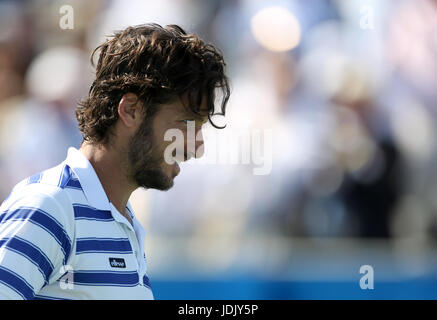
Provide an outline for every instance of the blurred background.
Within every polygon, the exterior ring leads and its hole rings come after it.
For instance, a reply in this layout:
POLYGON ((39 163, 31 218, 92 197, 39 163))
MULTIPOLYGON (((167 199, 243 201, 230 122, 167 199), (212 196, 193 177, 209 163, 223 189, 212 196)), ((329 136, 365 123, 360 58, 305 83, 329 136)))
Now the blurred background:
MULTIPOLYGON (((217 133, 235 137, 235 132, 272 131, 272 149, 263 156, 272 158, 271 172, 264 175, 254 175, 255 163, 220 164, 184 163, 173 188, 167 192, 136 190, 130 199, 138 218, 147 230, 146 249, 148 272, 156 299, 437 299, 437 169, 437 130, 437 0, 364 0, 260 1, 256 0, 64 1, 0 1, 0 193, 0 199, 4 200, 13 186, 23 178, 64 161, 68 146, 80 147, 81 140, 74 114, 77 101, 87 94, 94 73, 89 58, 93 49, 116 30, 142 23, 177 24, 221 48, 227 61, 232 90, 226 121, 228 127, 217 133), (360 289, 360 268, 365 264, 374 268, 374 290, 360 289), (73 20, 66 18, 65 4, 73 9, 73 20)), ((229 152, 227 144, 216 152, 225 157, 229 152)))

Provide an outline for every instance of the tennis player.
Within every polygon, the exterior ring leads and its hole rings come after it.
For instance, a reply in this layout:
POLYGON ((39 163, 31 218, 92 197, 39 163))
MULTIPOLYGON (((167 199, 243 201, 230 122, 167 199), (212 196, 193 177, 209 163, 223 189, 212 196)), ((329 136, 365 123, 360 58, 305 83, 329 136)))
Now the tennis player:
POLYGON ((187 34, 180 26, 170 25, 165 27, 155 24, 148 24, 128 28, 115 34, 93 52, 92 58, 97 55, 96 77, 85 100, 80 103, 76 110, 79 129, 84 137, 80 149, 69 148, 66 159, 57 166, 34 175, 18 183, 0 207, 0 299, 154 299, 147 271, 144 243, 145 231, 136 218, 128 200, 132 192, 139 187, 166 190, 172 187, 180 169, 177 162, 166 161, 164 152, 171 142, 163 138, 168 129, 180 129, 184 134, 183 162, 192 156, 199 157, 203 146, 201 135, 202 125, 208 121, 217 128, 210 116, 218 113, 224 115, 230 92, 222 54, 212 45, 205 43, 193 34, 187 34), (187 124, 190 120, 195 125, 195 152, 187 152, 187 124), (215 105, 217 89, 222 93, 220 101, 215 105))

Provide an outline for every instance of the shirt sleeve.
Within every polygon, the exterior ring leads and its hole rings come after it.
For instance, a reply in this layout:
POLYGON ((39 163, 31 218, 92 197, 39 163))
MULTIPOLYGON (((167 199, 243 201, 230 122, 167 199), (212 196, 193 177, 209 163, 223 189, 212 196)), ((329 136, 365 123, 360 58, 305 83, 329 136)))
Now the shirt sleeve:
POLYGON ((69 258, 72 246, 73 225, 68 207, 63 201, 49 194, 35 194, 21 197, 15 201, 9 200, 0 207, 0 299, 33 299, 43 287, 61 277, 63 268, 69 258))

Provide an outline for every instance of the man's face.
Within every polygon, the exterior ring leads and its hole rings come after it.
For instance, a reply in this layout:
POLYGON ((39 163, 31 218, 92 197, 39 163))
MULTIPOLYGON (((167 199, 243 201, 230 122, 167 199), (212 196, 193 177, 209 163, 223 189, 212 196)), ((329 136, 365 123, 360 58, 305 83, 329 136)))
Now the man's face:
POLYGON ((179 166, 177 162, 170 164, 165 161, 164 154, 165 150, 173 141, 165 141, 164 137, 167 130, 174 129, 180 130, 184 135, 184 159, 188 160, 190 156, 186 153, 187 149, 187 121, 195 121, 195 137, 197 137, 194 145, 196 151, 203 147, 203 139, 201 135, 202 125, 208 120, 207 116, 199 117, 183 105, 182 100, 178 99, 170 103, 159 106, 158 110, 152 118, 148 117, 145 119, 131 140, 128 147, 128 158, 131 177, 136 183, 140 187, 162 190, 167 190, 171 188, 174 183, 173 179, 177 176, 180 170, 179 166))

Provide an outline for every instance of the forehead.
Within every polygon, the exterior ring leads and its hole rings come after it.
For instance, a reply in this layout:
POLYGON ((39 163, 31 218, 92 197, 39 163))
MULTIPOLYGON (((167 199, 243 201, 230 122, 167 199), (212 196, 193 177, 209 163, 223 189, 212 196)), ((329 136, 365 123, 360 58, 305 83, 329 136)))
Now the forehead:
POLYGON ((198 114, 191 110, 188 98, 185 96, 183 97, 174 99, 174 100, 167 104, 163 105, 162 111, 174 117, 187 117, 202 120, 208 117, 208 113, 206 97, 203 98, 198 114))

